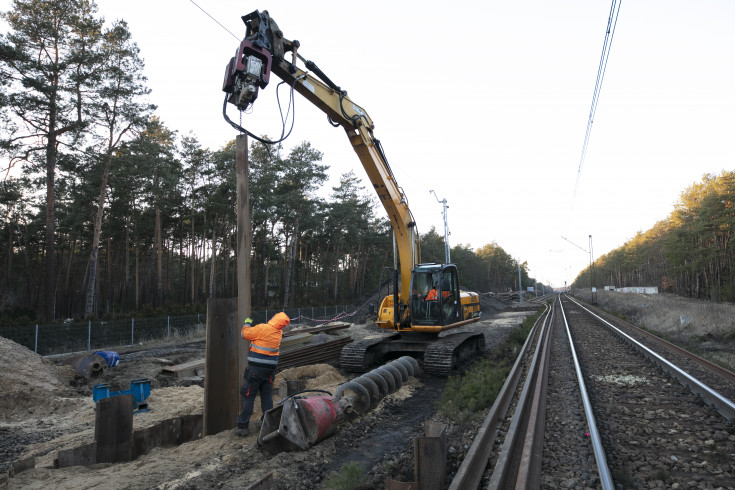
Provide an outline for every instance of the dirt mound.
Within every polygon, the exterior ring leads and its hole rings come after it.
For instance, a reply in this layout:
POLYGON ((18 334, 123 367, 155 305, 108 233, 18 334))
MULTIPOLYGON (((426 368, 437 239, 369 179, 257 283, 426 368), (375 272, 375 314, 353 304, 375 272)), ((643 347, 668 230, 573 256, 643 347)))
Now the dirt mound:
POLYGON ((298 380, 302 380, 306 382, 306 389, 317 389, 328 390, 342 384, 345 380, 334 367, 326 364, 315 364, 311 365, 296 367, 279 372, 274 381, 274 386, 278 387, 282 383, 286 381, 298 380))
POLYGON ((27 411, 30 407, 47 406, 55 397, 69 396, 71 391, 68 386, 69 380, 73 378, 73 370, 58 367, 49 361, 25 347, 11 340, 0 337, 0 371, 2 375, 0 379, 0 391, 4 395, 0 400, 0 421, 7 421, 12 420, 19 415, 27 415, 27 411))
POLYGON ((491 295, 493 293, 483 293, 479 295, 479 300, 481 308, 483 315, 493 314, 499 312, 506 310, 510 306, 502 301, 491 295))

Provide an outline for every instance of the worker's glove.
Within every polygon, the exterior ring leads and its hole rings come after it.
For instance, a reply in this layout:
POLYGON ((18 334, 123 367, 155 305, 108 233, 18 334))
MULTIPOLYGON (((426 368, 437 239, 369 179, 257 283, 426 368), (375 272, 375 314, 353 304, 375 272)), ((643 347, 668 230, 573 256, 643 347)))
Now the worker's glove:
POLYGON ((248 327, 252 327, 253 320, 249 317, 244 320, 244 325, 247 325, 248 327))

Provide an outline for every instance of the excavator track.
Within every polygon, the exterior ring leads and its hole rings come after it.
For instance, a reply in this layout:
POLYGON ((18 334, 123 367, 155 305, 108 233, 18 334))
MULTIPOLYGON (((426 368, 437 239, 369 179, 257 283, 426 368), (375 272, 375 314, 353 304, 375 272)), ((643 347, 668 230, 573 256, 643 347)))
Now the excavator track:
POLYGON ((434 342, 427 346, 424 355, 423 369, 428 374, 440 376, 449 376, 453 370, 460 366, 474 355, 480 352, 484 349, 484 337, 482 333, 458 333, 441 337, 434 342))
POLYGON ((475 355, 484 349, 484 337, 482 333, 456 333, 428 341, 409 340, 396 334, 385 337, 355 341, 343 347, 340 358, 341 368, 351 372, 366 372, 385 361, 389 354, 393 356, 404 354, 418 354, 424 349, 423 358, 423 369, 428 374, 436 376, 449 376, 453 371, 475 355), (407 345, 412 345, 413 349, 407 349, 407 345), (416 348, 423 343, 424 348, 416 348))
POLYGON ((387 351, 390 341, 399 335, 395 334, 388 336, 356 341, 344 346, 341 352, 340 359, 341 367, 345 370, 351 372, 365 372, 370 370, 373 366, 381 361, 387 351))

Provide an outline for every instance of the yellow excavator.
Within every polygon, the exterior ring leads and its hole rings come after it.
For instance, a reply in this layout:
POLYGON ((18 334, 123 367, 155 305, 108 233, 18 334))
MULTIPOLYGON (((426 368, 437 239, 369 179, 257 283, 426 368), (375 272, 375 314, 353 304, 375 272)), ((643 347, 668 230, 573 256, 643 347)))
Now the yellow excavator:
POLYGON ((227 103, 233 104, 241 111, 248 109, 256 100, 259 90, 268 86, 271 72, 324 112, 332 125, 344 129, 390 219, 394 236, 393 294, 385 297, 380 305, 376 325, 393 333, 381 338, 353 342, 345 346, 341 354, 341 365, 345 370, 363 372, 388 358, 395 358, 406 354, 423 358, 424 370, 430 374, 447 375, 462 362, 484 348, 483 333, 456 333, 447 331, 479 320, 481 315, 478 293, 461 291, 456 265, 451 264, 421 263, 418 232, 407 199, 390 168, 379 140, 374 136, 374 124, 367 112, 348 97, 347 92, 338 86, 313 62, 305 59, 298 53, 300 42, 287 40, 267 11, 255 11, 242 17, 246 27, 246 35, 226 69, 223 90, 226 94, 222 115, 233 127, 264 143, 275 143, 258 137, 231 120, 226 113, 227 103), (298 67, 300 60, 306 69, 298 67))

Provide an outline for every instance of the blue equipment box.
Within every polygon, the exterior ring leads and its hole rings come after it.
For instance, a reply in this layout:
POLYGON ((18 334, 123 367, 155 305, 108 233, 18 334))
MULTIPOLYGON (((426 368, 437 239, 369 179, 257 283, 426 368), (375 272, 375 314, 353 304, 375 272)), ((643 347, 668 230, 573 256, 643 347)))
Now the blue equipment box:
POLYGON ((93 399, 96 404, 101 399, 102 399, 114 396, 132 394, 134 397, 134 403, 135 409, 133 413, 145 412, 149 411, 148 405, 145 401, 150 394, 150 380, 146 379, 132 380, 130 390, 111 392, 108 384, 99 384, 94 386, 93 391, 93 399))

